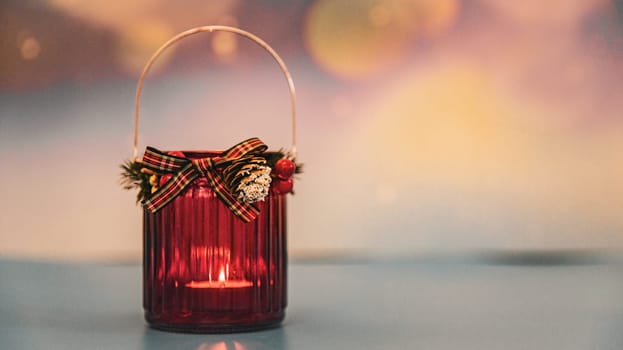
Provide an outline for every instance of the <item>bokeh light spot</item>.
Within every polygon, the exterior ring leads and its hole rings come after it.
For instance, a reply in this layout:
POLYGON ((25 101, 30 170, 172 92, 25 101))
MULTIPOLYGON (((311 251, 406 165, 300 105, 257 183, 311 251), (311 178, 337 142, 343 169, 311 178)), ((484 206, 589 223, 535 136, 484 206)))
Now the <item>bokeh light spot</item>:
POLYGON ((389 21, 390 15, 383 6, 369 1, 319 0, 313 4, 308 13, 305 24, 305 43, 312 56, 320 66, 337 75, 348 78, 362 78, 381 71, 383 67, 395 60, 404 47, 405 42, 404 33, 395 30, 389 21))
MULTIPOLYGON (((217 31, 212 34, 211 41, 211 46, 217 58, 224 62, 229 62, 234 58, 238 48, 238 36, 232 33, 220 31, 217 31)), ((224 15, 216 21, 219 25, 223 25, 237 27, 239 26, 238 21, 234 16, 228 15, 224 15)))
POLYGON ((41 46, 38 40, 34 37, 31 36, 24 39, 21 43, 20 47, 20 51, 21 57, 25 60, 34 60, 40 55, 41 51, 41 46))
POLYGON ((212 47, 216 55, 221 59, 226 60, 232 57, 235 53, 237 49, 238 45, 236 36, 232 33, 222 32, 215 32, 212 39, 212 47))
POLYGON ((421 177, 430 176, 438 181, 444 177, 460 182, 477 181, 486 173, 492 174, 501 166, 507 166, 506 162, 494 162, 490 159, 512 159, 516 148, 513 137, 514 119, 509 116, 509 112, 500 102, 501 97, 487 77, 476 66, 448 65, 426 73, 419 71, 411 73, 397 83, 379 103, 371 123, 365 133, 364 140, 373 138, 380 142, 372 151, 372 159, 381 159, 392 165, 386 175, 397 181, 410 181, 415 174, 421 177))
MULTIPOLYGON (((136 74, 141 72, 146 62, 151 56, 160 46, 174 35, 172 29, 168 26, 166 22, 159 20, 142 20, 129 23, 120 31, 121 39, 116 55, 118 62, 122 68, 132 74, 136 74)), ((175 44, 162 54, 152 69, 152 71, 164 66, 163 63, 166 63, 175 49, 175 44)))
POLYGON ((311 55, 321 67, 339 76, 347 78, 365 78, 387 70, 404 56, 404 52, 415 39, 433 37, 448 30, 455 21, 458 10, 457 0, 393 0, 371 1, 318 0, 310 8, 307 14, 304 31, 305 44, 311 55))

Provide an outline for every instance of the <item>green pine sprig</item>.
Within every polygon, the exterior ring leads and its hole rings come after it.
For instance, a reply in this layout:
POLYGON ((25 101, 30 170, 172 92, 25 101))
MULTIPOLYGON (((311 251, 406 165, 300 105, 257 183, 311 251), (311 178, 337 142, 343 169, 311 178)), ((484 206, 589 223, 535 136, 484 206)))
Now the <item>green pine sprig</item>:
POLYGON ((136 198, 136 202, 139 203, 145 199, 148 198, 151 193, 152 186, 149 180, 151 175, 141 171, 143 167, 141 162, 127 160, 122 164, 120 166, 122 170, 120 182, 123 188, 127 190, 137 189, 139 190, 136 198))

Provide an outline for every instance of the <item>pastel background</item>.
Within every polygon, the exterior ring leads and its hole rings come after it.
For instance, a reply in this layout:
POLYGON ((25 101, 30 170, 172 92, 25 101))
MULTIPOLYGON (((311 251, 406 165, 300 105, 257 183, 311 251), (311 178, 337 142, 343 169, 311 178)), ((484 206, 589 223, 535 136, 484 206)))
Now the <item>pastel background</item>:
MULTIPOLYGON (((141 215, 133 194, 120 189, 118 164, 131 157, 132 118, 135 86, 140 70, 155 49, 178 32, 201 24, 233 24, 261 36, 280 53, 293 74, 299 101, 299 159, 305 163, 305 172, 295 184, 296 195, 290 199, 289 244, 291 257, 401 257, 493 251, 616 251, 623 248, 623 8, 622 0, 464 0, 427 0, 189 1, 11 0, 0 3, 0 256, 70 260, 140 260, 141 251, 141 215)), ((148 144, 164 149, 223 149, 249 136, 258 136, 275 149, 290 146, 288 89, 276 64, 257 46, 228 34, 200 34, 178 44, 156 66, 144 85, 140 149, 148 144)))

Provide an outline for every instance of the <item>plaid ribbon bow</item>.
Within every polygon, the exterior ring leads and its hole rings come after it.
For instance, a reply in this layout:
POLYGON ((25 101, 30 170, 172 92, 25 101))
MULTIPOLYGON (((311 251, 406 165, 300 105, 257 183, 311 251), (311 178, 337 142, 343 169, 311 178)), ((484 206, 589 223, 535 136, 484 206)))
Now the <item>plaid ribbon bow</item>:
POLYGON ((237 144, 219 156, 210 158, 190 159, 173 156, 151 147, 147 147, 143 159, 143 165, 153 171, 175 174, 149 198, 142 202, 143 206, 153 214, 165 206, 184 191, 184 189, 200 176, 205 176, 219 199, 237 216, 245 222, 253 221, 260 212, 255 206, 241 202, 234 197, 227 189, 217 169, 221 168, 242 157, 262 153, 268 148, 259 138, 251 138, 237 144))

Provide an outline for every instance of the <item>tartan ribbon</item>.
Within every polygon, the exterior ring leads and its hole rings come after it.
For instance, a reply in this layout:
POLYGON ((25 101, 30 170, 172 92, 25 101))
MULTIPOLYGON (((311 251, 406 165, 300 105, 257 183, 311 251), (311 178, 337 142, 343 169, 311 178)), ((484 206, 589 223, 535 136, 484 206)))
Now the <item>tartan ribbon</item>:
POLYGON ((157 172, 174 174, 171 178, 150 197, 142 202, 143 206, 154 214, 169 203, 184 191, 193 181, 201 176, 205 177, 219 199, 237 216, 245 222, 253 221, 260 212, 255 206, 237 200, 229 191, 217 170, 224 167, 241 158, 251 155, 255 155, 265 151, 267 147, 259 138, 251 138, 237 144, 221 154, 220 156, 197 159, 191 159, 173 156, 152 147, 147 147, 143 159, 143 166, 157 172))

